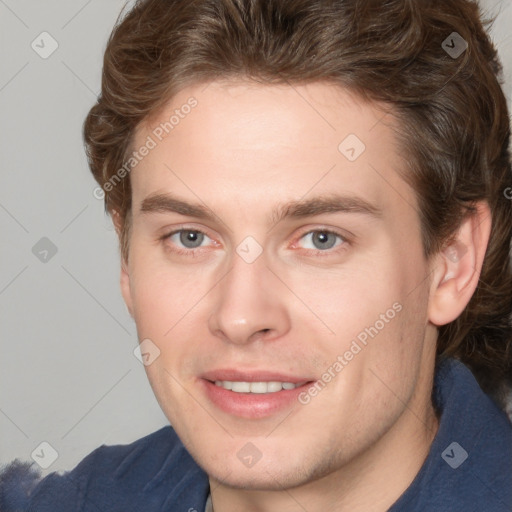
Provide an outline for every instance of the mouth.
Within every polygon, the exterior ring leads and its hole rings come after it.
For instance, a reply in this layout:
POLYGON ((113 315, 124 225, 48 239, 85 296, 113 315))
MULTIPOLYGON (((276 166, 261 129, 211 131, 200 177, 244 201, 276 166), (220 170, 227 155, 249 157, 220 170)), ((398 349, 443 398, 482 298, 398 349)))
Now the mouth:
POLYGON ((243 372, 236 370, 219 370, 203 374, 199 380, 200 386, 208 401, 216 408, 230 415, 250 419, 257 419, 271 416, 288 408, 298 405, 298 395, 316 380, 308 377, 299 377, 276 373, 271 373, 263 371, 243 372))

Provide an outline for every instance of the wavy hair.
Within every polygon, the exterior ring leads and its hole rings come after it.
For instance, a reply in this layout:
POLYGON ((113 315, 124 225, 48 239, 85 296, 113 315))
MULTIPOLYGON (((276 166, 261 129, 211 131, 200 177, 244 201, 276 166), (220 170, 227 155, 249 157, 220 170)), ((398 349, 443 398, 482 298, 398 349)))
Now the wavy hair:
POLYGON ((129 174, 113 187, 106 185, 127 160, 137 125, 159 112, 177 91, 191 84, 223 78, 247 77, 265 84, 329 81, 354 92, 366 100, 384 102, 400 122, 398 137, 409 167, 403 177, 415 189, 418 199, 425 257, 442 249, 476 201, 487 200, 492 213, 492 231, 477 289, 461 317, 439 329, 437 357, 455 356, 471 368, 482 388, 501 402, 500 388, 512 373, 512 270, 509 256, 512 224, 512 179, 509 150, 510 127, 506 101, 500 85, 501 67, 475 1, 460 0, 140 0, 119 17, 105 50, 101 93, 84 122, 84 137, 90 170, 105 193, 105 210, 118 213, 122 223, 120 241, 122 256, 127 259, 130 224, 131 194, 129 174), (465 40, 467 47, 459 56, 445 51, 456 46, 465 40))

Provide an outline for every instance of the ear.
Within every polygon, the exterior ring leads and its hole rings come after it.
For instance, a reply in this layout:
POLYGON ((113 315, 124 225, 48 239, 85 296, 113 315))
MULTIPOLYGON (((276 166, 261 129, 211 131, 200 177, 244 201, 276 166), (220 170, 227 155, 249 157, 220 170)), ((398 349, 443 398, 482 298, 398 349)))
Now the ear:
POLYGON ((434 259, 433 276, 430 293, 428 315, 430 322, 437 326, 445 325, 458 318, 469 302, 478 284, 491 230, 492 218, 489 206, 485 201, 474 204, 475 211, 468 214, 447 246, 434 259))
POLYGON ((124 301, 131 316, 134 317, 130 281, 130 276, 128 264, 123 257, 121 261, 120 284, 121 291, 124 301))
MULTIPOLYGON (((130 276, 128 262, 124 257, 121 250, 121 260, 120 283, 121 292, 125 303, 130 314, 133 319, 133 306, 131 294, 130 280, 130 276)), ((119 213, 115 209, 112 212, 112 219, 119 241, 123 226, 123 222, 119 213)))
POLYGON ((123 220, 120 213, 116 210, 114 208, 111 212, 111 215, 114 227, 119 239, 123 226, 123 220))

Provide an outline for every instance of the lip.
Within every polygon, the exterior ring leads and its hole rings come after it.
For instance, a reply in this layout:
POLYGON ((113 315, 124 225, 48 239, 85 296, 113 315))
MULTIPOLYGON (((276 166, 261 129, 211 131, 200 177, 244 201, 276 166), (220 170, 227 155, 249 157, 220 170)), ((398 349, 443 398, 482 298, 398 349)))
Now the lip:
POLYGON ((255 371, 245 372, 238 370, 230 370, 226 369, 207 372, 198 379, 201 391, 214 406, 227 414, 248 419, 258 419, 268 417, 278 413, 297 404, 299 394, 309 387, 315 380, 308 377, 300 377, 265 371, 255 371), (215 385, 215 380, 249 382, 274 381, 297 383, 305 382, 304 384, 294 389, 265 394, 249 393, 239 393, 227 390, 222 387, 215 385))

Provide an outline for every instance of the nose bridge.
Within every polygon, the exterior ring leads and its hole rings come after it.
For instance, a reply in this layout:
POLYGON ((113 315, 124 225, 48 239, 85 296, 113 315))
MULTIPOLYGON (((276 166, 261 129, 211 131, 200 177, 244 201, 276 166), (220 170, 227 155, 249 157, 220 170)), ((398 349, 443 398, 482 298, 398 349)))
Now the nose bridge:
POLYGON ((218 285, 215 303, 209 319, 209 328, 212 333, 228 342, 241 344, 249 342, 257 337, 274 338, 281 335, 289 329, 289 318, 285 303, 275 291, 276 283, 272 284, 272 272, 267 268, 266 259, 262 253, 253 259, 245 256, 254 249, 241 243, 233 255, 230 269, 218 285), (248 251, 240 251, 240 247, 248 251))

